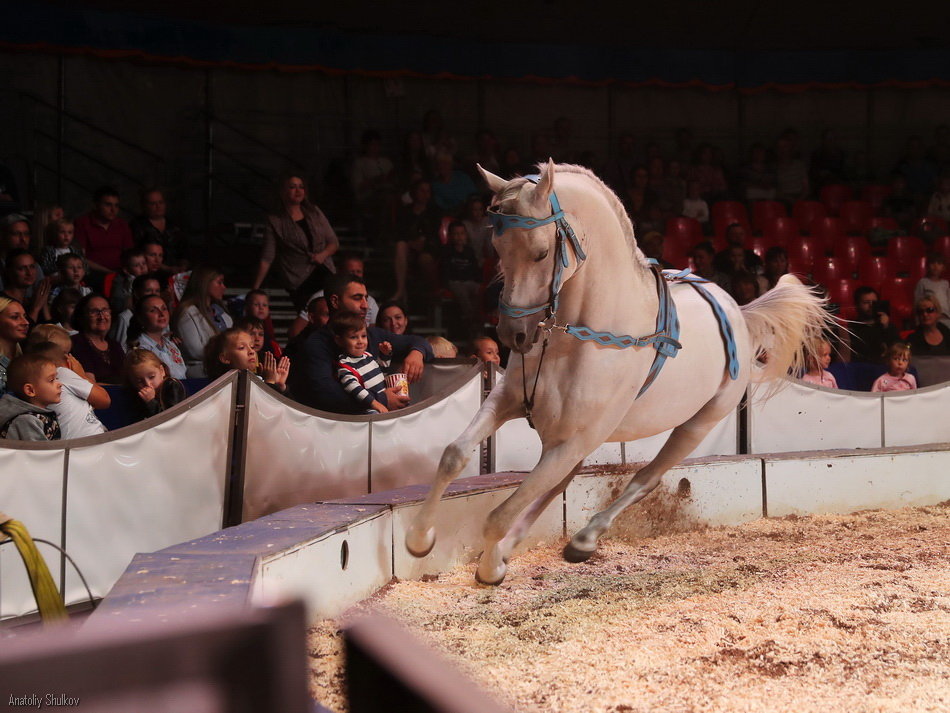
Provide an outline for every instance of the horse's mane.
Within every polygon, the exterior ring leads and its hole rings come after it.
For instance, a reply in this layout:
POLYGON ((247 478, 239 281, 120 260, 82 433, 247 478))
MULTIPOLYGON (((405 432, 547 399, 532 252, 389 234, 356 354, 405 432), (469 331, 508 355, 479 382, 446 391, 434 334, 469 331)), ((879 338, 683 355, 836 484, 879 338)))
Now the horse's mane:
MULTIPOLYGON (((555 164, 555 173, 570 173, 584 176, 593 182, 596 187, 601 191, 615 215, 629 245, 634 258, 644 266, 649 267, 648 261, 639 248, 635 236, 634 227, 622 203, 615 193, 591 170, 582 166, 571 164, 555 164)), ((528 180, 523 178, 511 182, 507 188, 498 196, 499 200, 514 196, 528 180)), ((538 164, 536 171, 540 174, 547 164, 538 164)))

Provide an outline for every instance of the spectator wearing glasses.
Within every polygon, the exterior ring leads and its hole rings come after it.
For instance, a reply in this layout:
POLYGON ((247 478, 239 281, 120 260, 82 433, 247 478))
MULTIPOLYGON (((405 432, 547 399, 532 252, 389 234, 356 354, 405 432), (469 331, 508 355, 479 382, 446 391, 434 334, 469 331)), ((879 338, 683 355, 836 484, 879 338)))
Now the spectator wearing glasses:
POLYGON ((936 301, 930 297, 924 297, 916 302, 916 311, 917 329, 908 336, 908 341, 914 354, 921 356, 945 356, 950 355, 950 329, 939 321, 940 313, 936 301))
POLYGON ((115 384, 122 383, 123 377, 124 350, 118 342, 108 336, 112 323, 112 315, 108 300, 98 294, 90 294, 83 298, 77 305, 72 318, 73 327, 78 331, 72 337, 72 354, 87 372, 94 376, 97 383, 115 384))

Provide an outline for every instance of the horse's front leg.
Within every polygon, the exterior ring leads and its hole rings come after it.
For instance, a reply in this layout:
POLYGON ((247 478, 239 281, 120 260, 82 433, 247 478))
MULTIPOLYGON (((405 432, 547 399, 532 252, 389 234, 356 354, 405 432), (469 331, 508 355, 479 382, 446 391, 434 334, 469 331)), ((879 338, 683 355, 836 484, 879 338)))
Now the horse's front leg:
POLYGON ((470 424, 457 439, 447 446, 441 457, 435 480, 420 510, 407 531, 405 541, 406 548, 413 556, 424 557, 431 551, 435 543, 436 535, 434 526, 435 510, 445 489, 457 476, 467 464, 475 447, 507 421, 522 414, 522 404, 504 388, 496 388, 490 393, 470 424))
POLYGON ((675 428, 655 458, 635 475, 618 498, 604 510, 594 515, 586 526, 577 532, 565 547, 563 555, 568 562, 581 562, 587 560, 596 550, 599 537, 608 530, 615 518, 629 506, 641 500, 657 487, 663 474, 687 457, 725 414, 719 403, 711 402, 689 420, 675 428))

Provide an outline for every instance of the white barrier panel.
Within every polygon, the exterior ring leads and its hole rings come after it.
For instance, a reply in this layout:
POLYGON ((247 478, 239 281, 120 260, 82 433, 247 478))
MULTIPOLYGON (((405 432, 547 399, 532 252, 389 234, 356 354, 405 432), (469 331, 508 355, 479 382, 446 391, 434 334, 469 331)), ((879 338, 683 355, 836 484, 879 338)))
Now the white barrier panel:
MULTIPOLYGON (((737 411, 733 410, 726 417, 719 421, 695 449, 687 457, 694 458, 699 457, 736 455, 738 451, 738 418, 737 411)), ((625 442, 625 459, 626 463, 648 462, 654 458, 672 433, 672 429, 653 436, 635 441, 625 442)))
MULTIPOLYGON (((409 485, 431 483, 444 448, 459 436, 469 424, 480 407, 482 383, 480 372, 474 372, 466 383, 446 397, 418 411, 372 421, 371 466, 371 492, 379 492, 409 485)), ((477 475, 481 471, 477 450, 458 477, 477 475)))
MULTIPOLYGON (((62 547, 63 492, 65 451, 61 449, 53 450, 32 450, 2 447, 0 451, 0 509, 7 515, 23 523, 32 537, 46 539, 62 547)), ((12 542, 9 541, 0 548, 0 618, 10 618, 36 610, 36 604, 21 557, 12 542)), ((59 587, 62 556, 55 549, 37 542, 37 548, 46 561, 55 582, 59 587)))
POLYGON ((495 468, 496 472, 515 471, 531 471, 539 460, 541 453, 541 444, 538 435, 528 424, 526 418, 519 418, 504 423, 494 435, 495 449, 495 468))
MULTIPOLYGON (((84 574, 94 596, 104 596, 124 570, 135 553, 152 551, 214 532, 222 526, 225 485, 228 463, 234 381, 182 413, 127 437, 69 450, 66 537, 66 548, 84 574)), ((68 603, 86 599, 86 592, 77 576, 67 569, 65 598, 68 603)))
POLYGON ((831 513, 847 513, 868 509, 931 505, 950 499, 950 450, 930 451, 910 451, 904 452, 868 454, 816 454, 810 458, 790 457, 764 460, 765 468, 767 509, 769 517, 831 513))
POLYGON ((301 503, 359 495, 369 492, 369 420, 314 416, 301 410, 293 403, 282 399, 256 379, 250 379, 247 407, 247 440, 244 491, 243 522, 301 503))
POLYGON ((751 453, 767 453, 848 448, 882 448, 881 423, 881 395, 862 392, 831 390, 790 380, 785 388, 766 402, 759 397, 752 396, 749 423, 751 453))
POLYGON ((884 430, 884 445, 889 447, 933 443, 950 442, 950 383, 919 390, 907 392, 891 392, 883 396, 884 430))

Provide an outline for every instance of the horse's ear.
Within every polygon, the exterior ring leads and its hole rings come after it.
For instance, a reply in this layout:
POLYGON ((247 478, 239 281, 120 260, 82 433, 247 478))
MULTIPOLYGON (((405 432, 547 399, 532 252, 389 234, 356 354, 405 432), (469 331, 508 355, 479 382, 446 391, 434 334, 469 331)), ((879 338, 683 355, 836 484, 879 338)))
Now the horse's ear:
POLYGON ((536 188, 533 194, 533 200, 536 202, 547 204, 549 197, 553 190, 553 184, 555 172, 555 165, 553 159, 549 158, 547 164, 542 168, 540 177, 536 188))
POLYGON ((491 191, 496 194, 502 191, 508 182, 504 179, 483 168, 480 164, 476 164, 478 170, 491 191))

